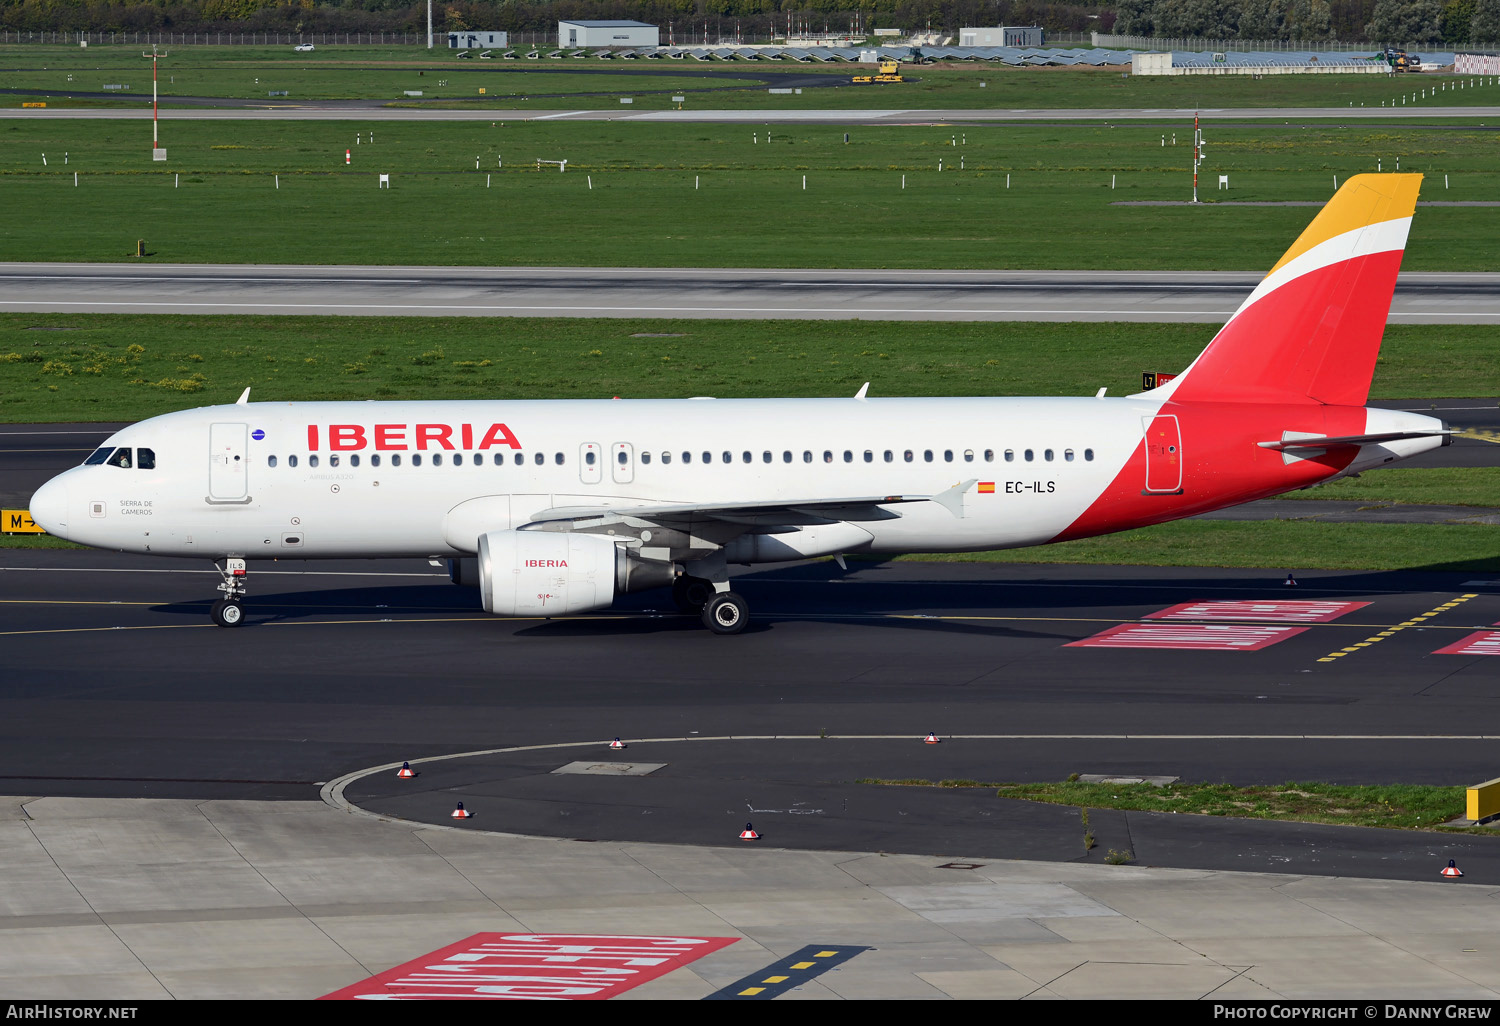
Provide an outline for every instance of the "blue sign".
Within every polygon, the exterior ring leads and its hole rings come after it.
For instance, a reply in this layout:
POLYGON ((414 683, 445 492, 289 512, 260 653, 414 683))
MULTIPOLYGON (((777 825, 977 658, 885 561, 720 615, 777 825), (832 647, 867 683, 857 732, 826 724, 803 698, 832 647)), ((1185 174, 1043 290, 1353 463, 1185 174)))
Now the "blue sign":
POLYGON ((256 428, 251 434, 252 439, 259 441, 265 438, 265 434, 264 430, 256 428))

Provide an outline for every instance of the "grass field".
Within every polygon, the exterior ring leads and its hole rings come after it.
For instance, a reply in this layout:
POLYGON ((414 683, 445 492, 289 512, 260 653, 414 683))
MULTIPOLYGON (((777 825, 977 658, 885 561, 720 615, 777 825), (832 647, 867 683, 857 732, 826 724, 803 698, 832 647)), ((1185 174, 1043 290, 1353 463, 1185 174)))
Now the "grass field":
MULTIPOLYGON (((917 107, 940 108, 1025 107, 1165 108, 1294 106, 1373 107, 1394 103, 1403 115, 1433 106, 1495 104, 1500 88, 1494 81, 1440 74, 1400 76, 1131 77, 1118 68, 1016 68, 986 64, 905 66, 906 83, 855 87, 847 81, 862 69, 851 65, 757 61, 545 59, 533 60, 460 60, 447 51, 412 47, 322 47, 310 54, 294 53, 291 47, 178 46, 161 62, 159 90, 169 106, 176 95, 284 102, 323 99, 370 99, 408 103, 407 90, 421 90, 423 103, 513 108, 618 107, 620 97, 631 97, 639 110, 675 107, 671 95, 688 95, 688 109, 917 107), (841 85, 806 89, 801 95, 770 95, 767 88, 809 78, 837 80, 841 85), (713 77, 715 72, 768 80, 745 82, 713 77)), ((5 87, 47 90, 52 105, 120 105, 149 99, 152 75, 139 46, 93 44, 86 50, 66 46, 0 45, 0 77, 5 87), (66 100, 61 93, 102 92, 105 84, 131 86, 117 98, 66 100)), ((0 104, 14 106, 30 98, 3 95, 0 104)))
MULTIPOLYGON (((152 260, 174 262, 475 264, 659 266, 1266 269, 1272 265, 1316 212, 1306 207, 1122 206, 1123 201, 1188 199, 1191 182, 1189 128, 1171 145, 1172 130, 1141 124, 865 127, 829 126, 762 126, 495 121, 438 124, 163 122, 166 165, 150 161, 149 126, 142 122, 50 121, 0 123, 0 204, 12 215, 0 221, 0 260, 121 260, 144 238, 152 260), (569 160, 567 173, 535 170, 537 158, 569 160), (392 188, 376 190, 376 172, 392 174, 392 188)), ((1210 127, 1205 183, 1227 172, 1233 192, 1203 191, 1205 199, 1324 201, 1347 176, 1377 167, 1426 171, 1425 198, 1491 201, 1500 191, 1491 137, 1483 131, 1438 126, 1349 128, 1228 124, 1210 127)), ((1500 208, 1420 208, 1403 267, 1409 270, 1486 270, 1500 267, 1500 208)))
POLYGON ((1407 785, 1350 786, 1316 782, 1297 782, 1268 786, 1236 786, 1225 784, 1178 782, 1159 787, 1149 784, 1106 784, 1075 780, 1033 783, 982 783, 970 780, 894 780, 865 779, 856 782, 889 785, 938 787, 995 788, 997 797, 1082 807, 1079 842, 1088 828, 1086 816, 1089 808, 1133 810, 1406 829, 1430 829, 1465 814, 1465 787, 1407 785))
MULTIPOLYGON (((188 406, 232 401, 246 385, 261 399, 573 398, 714 395, 725 397, 850 395, 868 380, 875 395, 1089 395, 1102 385, 1118 396, 1139 390, 1141 371, 1185 368, 1213 335, 1211 325, 966 322, 635 320, 610 319, 80 315, 0 313, 0 422, 133 420, 188 406)), ((1500 395, 1500 326, 1390 326, 1373 383, 1375 398, 1500 395)))
MULTIPOLYGON (((1351 500, 1488 507, 1500 507, 1500 467, 1428 468, 1404 468, 1398 467, 1287 494, 1284 498, 1303 500, 1351 500)), ((1500 410, 1496 410, 1496 421, 1500 423, 1500 410)))

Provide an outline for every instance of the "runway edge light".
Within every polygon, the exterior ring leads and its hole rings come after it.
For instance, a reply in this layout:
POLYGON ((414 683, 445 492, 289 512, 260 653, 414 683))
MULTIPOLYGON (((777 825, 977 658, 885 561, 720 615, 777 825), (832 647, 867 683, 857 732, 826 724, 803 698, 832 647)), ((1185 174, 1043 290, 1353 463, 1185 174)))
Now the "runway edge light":
POLYGON ((627 747, 620 739, 618 736, 607 746, 613 750, 620 750, 627 747))
POLYGON ((1292 573, 1289 572, 1285 581, 1284 582, 1284 587, 1297 587, 1299 586, 1292 573))
POLYGON ((744 829, 739 833, 739 839, 746 840, 754 840, 759 839, 760 835, 754 830, 751 823, 747 822, 744 829))
POLYGON ((923 743, 930 744, 937 744, 941 742, 934 732, 929 732, 925 738, 923 743))
POLYGON ((1455 860, 1450 859, 1447 866, 1441 870, 1440 875, 1446 878, 1459 878, 1464 875, 1462 871, 1457 868, 1455 860))
POLYGON ((463 801, 458 801, 455 809, 451 814, 451 818, 458 819, 464 819, 471 818, 473 814, 464 808, 463 801))
POLYGON ((400 769, 397 771, 396 776, 403 779, 412 778, 416 776, 415 772, 410 767, 409 762, 404 761, 400 769))

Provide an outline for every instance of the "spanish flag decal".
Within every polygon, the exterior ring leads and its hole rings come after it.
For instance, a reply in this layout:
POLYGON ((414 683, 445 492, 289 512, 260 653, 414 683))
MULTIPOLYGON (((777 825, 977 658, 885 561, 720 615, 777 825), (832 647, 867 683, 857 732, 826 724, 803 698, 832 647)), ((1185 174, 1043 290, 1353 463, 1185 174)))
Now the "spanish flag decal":
POLYGON ((980 481, 977 488, 978 493, 994 493, 995 489, 995 483, 992 481, 988 482, 980 481))

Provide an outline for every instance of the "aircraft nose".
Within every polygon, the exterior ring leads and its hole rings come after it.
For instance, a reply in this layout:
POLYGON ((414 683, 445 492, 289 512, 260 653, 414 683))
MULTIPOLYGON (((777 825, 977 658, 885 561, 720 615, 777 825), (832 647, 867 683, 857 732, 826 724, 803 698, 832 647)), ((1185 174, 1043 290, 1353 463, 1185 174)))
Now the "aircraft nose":
POLYGON ((55 478, 43 484, 33 495, 30 504, 30 512, 33 520, 49 534, 62 538, 67 538, 67 523, 69 504, 69 487, 61 478, 55 478))

